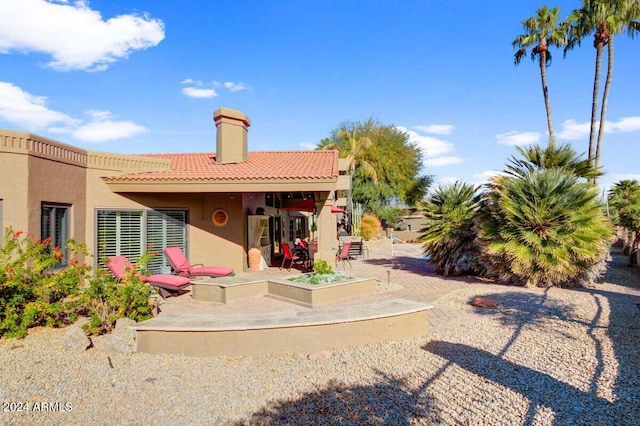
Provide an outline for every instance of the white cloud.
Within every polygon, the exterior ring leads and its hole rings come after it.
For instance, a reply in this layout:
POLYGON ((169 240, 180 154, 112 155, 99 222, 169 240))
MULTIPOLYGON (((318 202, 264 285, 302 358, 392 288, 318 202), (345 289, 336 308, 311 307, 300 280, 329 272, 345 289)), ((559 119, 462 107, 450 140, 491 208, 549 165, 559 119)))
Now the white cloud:
POLYGON ((513 131, 495 135, 497 140, 499 144, 510 145, 512 146, 517 145, 521 145, 534 144, 540 141, 540 134, 536 132, 519 132, 513 131))
POLYGON ((218 96, 218 95, 214 89, 206 89, 194 87, 186 87, 182 89, 182 93, 187 96, 197 98, 210 98, 218 96))
POLYGON ((565 120, 562 124, 562 129, 557 135, 558 138, 566 140, 578 140, 589 136, 590 130, 590 122, 580 123, 576 122, 576 120, 571 119, 569 120, 565 120))
POLYGON ((7 121, 23 126, 27 129, 42 129, 55 124, 68 125, 72 125, 77 121, 65 114, 48 108, 46 105, 47 98, 43 96, 35 96, 8 82, 0 82, 0 118, 7 121))
POLYGON ((426 158, 436 157, 449 152, 454 151, 454 145, 446 141, 432 137, 420 135, 416 132, 401 126, 397 126, 398 129, 405 132, 409 138, 409 142, 416 144, 423 152, 426 158))
POLYGON ((605 122, 605 131, 618 132, 627 132, 640 131, 640 117, 623 117, 617 122, 605 122))
POLYGON ((487 170, 473 175, 475 184, 484 184, 489 182, 492 178, 498 176, 503 175, 505 174, 501 171, 497 170, 487 170))
POLYGON ((182 84, 194 84, 198 85, 202 83, 200 82, 190 78, 186 78, 181 81, 182 84))
POLYGON ((453 125, 439 125, 433 124, 435 125, 430 125, 414 126, 414 128, 423 132, 428 133, 442 135, 449 135, 453 131, 454 127, 453 125))
POLYGON ((460 178, 447 176, 448 177, 442 177, 438 179, 436 181, 434 186, 445 186, 454 184, 455 182, 461 180, 459 179, 460 178))
POLYGON ((453 156, 445 156, 443 157, 429 158, 424 161, 424 165, 431 167, 436 167, 452 165, 459 164, 467 160, 461 157, 453 156))
POLYGON ((14 123, 25 127, 28 131, 45 129, 52 133, 65 134, 70 134, 76 139, 87 142, 101 142, 128 138, 146 131, 148 129, 129 121, 114 121, 111 113, 107 111, 95 110, 90 110, 86 113, 89 117, 89 122, 84 122, 57 111, 52 110, 46 107, 46 97, 33 95, 10 83, 0 81, 0 118, 8 122, 14 123))
POLYGON ((245 89, 245 85, 242 83, 225 82, 224 85, 225 88, 232 92, 244 90, 245 89))
POLYGON ((303 149, 308 150, 315 150, 317 146, 318 145, 313 143, 307 142, 303 142, 298 145, 303 149))
POLYGON ((37 52, 49 55, 54 59, 45 65, 59 71, 77 70, 98 71, 105 70, 110 64, 120 59, 127 58, 132 51, 144 49, 158 45, 165 37, 163 21, 144 15, 120 15, 104 21, 99 11, 91 10, 86 1, 77 1, 72 4, 67 2, 63 4, 50 2, 45 0, 1 0, 0 5, 0 14, 2 21, 0 28, 0 54, 37 52))
POLYGON ((84 142, 102 142, 114 140, 126 139, 148 131, 145 127, 136 124, 130 121, 113 121, 111 112, 106 111, 97 111, 93 110, 86 113, 91 117, 92 121, 78 127, 71 132, 73 137, 84 142))
MULTIPOLYGON (((591 123, 590 122, 579 123, 572 119, 563 122, 561 132, 557 134, 560 139, 571 140, 585 139, 589 137, 591 123)), ((640 117, 623 117, 618 122, 605 121, 605 133, 629 132, 640 131, 640 117)), ((596 126, 599 126, 599 122, 596 122, 596 126)))

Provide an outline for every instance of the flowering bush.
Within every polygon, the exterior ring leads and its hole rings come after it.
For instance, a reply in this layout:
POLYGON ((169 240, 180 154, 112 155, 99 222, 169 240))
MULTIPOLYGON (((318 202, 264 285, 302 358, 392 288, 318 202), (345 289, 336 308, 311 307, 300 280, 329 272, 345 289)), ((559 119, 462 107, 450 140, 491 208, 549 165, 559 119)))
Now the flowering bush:
POLYGON ((50 239, 37 240, 31 235, 8 228, 4 233, 3 245, 0 249, 0 336, 15 337, 24 337, 29 327, 44 325, 57 327, 75 321, 79 308, 79 296, 82 279, 92 268, 79 260, 88 255, 86 247, 71 240, 67 242, 67 248, 70 255, 67 268, 54 270, 64 256, 61 247, 52 247, 50 239))
POLYGON ((158 254, 157 252, 150 253, 146 252, 138 261, 134 267, 125 271, 125 276, 118 282, 112 274, 105 270, 100 270, 96 277, 92 279, 82 298, 83 304, 91 321, 83 326, 84 330, 90 334, 104 334, 112 331, 117 320, 125 317, 138 322, 148 319, 152 316, 153 306, 149 304, 150 287, 140 279, 140 273, 144 271, 151 258, 158 254))
POLYGON ((378 236, 382 231, 382 225, 379 219, 375 216, 368 214, 363 214, 361 221, 361 225, 360 234, 364 240, 369 240, 378 236))

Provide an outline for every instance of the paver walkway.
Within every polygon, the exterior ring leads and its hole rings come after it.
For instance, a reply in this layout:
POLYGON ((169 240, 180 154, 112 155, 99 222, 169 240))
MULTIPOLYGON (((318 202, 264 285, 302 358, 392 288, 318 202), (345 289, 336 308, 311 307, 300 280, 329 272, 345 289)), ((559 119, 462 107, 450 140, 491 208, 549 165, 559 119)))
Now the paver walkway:
MULTIPOLYGON (((327 304, 326 308, 368 301, 378 301, 399 298, 425 303, 434 306, 428 313, 430 331, 439 331, 481 318, 469 311, 438 305, 438 300, 454 292, 465 289, 479 281, 472 278, 462 277, 443 278, 435 274, 432 267, 426 260, 407 256, 392 256, 390 247, 375 250, 371 250, 368 257, 351 260, 351 269, 348 265, 343 269, 342 265, 337 266, 335 270, 343 270, 350 275, 361 277, 375 277, 382 291, 375 295, 327 304)), ((255 297, 238 300, 228 304, 197 303, 190 299, 190 294, 171 299, 162 302, 161 311, 167 313, 225 313, 266 312, 282 310, 294 311, 308 309, 304 307, 266 297, 255 297)), ((290 276, 301 272, 294 269, 289 270, 272 267, 267 270, 256 272, 243 272, 236 275, 258 278, 290 276)))

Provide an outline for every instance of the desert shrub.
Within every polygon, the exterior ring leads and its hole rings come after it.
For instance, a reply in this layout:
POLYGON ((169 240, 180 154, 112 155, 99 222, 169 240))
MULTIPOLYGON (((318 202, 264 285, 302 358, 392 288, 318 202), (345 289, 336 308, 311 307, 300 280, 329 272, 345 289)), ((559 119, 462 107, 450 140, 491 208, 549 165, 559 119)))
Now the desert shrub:
POLYGON ((79 308, 79 296, 83 278, 91 269, 89 265, 78 260, 88 255, 85 245, 75 243, 72 239, 66 243, 70 256, 65 268, 55 269, 64 256, 61 247, 52 247, 50 239, 37 240, 32 236, 8 228, 4 235, 3 245, 0 251, 0 336, 15 337, 25 337, 28 328, 41 325, 56 327, 70 323, 76 319, 79 308))
POLYGON ((313 265, 313 269, 314 273, 319 274, 332 274, 333 270, 331 266, 329 265, 327 261, 323 260, 316 260, 313 265))
POLYGON ((369 240, 378 236, 382 231, 382 225, 379 219, 375 216, 368 214, 363 214, 361 221, 360 234, 364 240, 369 240))
POLYGON ((96 276, 90 282, 88 287, 83 294, 83 305, 90 321, 84 325, 84 330, 89 334, 103 334, 111 332, 115 326, 116 321, 121 318, 128 318, 137 322, 152 318, 153 307, 150 303, 149 298, 151 291, 150 287, 140 278, 140 273, 144 270, 152 255, 147 253, 142 256, 134 267, 126 270, 124 277, 119 281, 109 272, 101 269, 96 276))

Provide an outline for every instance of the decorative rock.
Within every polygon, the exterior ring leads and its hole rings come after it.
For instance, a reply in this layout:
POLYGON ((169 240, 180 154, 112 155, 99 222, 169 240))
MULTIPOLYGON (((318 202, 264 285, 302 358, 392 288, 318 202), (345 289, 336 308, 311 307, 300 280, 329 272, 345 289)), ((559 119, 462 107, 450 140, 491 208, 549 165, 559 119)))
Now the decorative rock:
POLYGON ((320 350, 312 353, 308 355, 308 359, 310 360, 314 360, 327 359, 332 357, 333 355, 332 351, 328 350, 324 349, 326 350, 320 350))
POLYGON ((63 339, 65 345, 68 349, 76 351, 83 351, 91 347, 92 343, 90 339, 86 336, 83 330, 77 325, 71 325, 65 333, 63 339))
POLYGON ((475 306, 476 307, 489 308, 493 308, 498 306, 499 304, 497 300, 493 299, 480 297, 477 297, 472 300, 471 305, 475 306))
POLYGON ((119 353, 128 354, 133 352, 133 345, 129 343, 127 338, 123 335, 119 334, 108 334, 101 337, 100 343, 102 347, 107 351, 115 353, 119 353))
POLYGON ((128 318, 121 318, 116 321, 115 328, 112 334, 120 335, 124 338, 126 343, 132 348, 134 347, 136 339, 136 331, 130 328, 136 324, 136 321, 132 320, 128 318))

